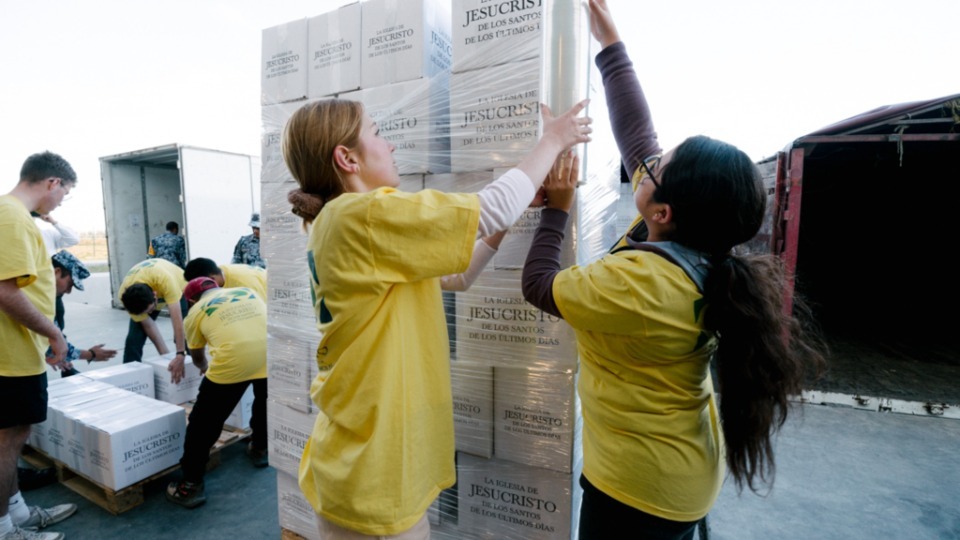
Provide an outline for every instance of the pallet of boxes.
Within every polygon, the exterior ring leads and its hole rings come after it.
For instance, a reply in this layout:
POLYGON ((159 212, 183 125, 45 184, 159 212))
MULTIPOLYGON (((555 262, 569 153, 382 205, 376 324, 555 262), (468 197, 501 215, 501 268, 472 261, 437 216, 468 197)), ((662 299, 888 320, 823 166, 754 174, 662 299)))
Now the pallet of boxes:
MULTIPOLYGON (((588 23, 578 2, 567 0, 486 3, 482 0, 369 0, 263 30, 262 73, 263 151, 262 156, 263 248, 271 266, 268 281, 268 340, 270 461, 278 471, 279 520, 286 537, 318 538, 315 513, 297 488, 298 463, 316 415, 308 390, 316 371, 315 356, 320 337, 316 329, 306 257, 307 236, 285 198, 296 185, 283 162, 280 146, 283 127, 293 111, 311 100, 336 97, 360 101, 396 150, 394 156, 401 175, 400 189, 475 192, 518 163, 539 139, 541 101, 560 113, 587 96, 596 132, 605 132, 606 107, 588 60, 588 23)), ((429 513, 434 538, 574 538, 579 511, 580 417, 576 386, 578 363, 574 334, 566 323, 527 304, 519 291, 522 266, 539 218, 539 209, 531 207, 510 231, 493 260, 468 292, 444 293, 448 316, 456 441, 457 485, 441 494, 429 513)), ((565 264, 588 262, 602 255, 617 237, 617 203, 620 196, 619 158, 612 142, 580 148, 584 179, 564 248, 565 264)))
MULTIPOLYGON (((62 484, 115 515, 142 504, 145 484, 177 470, 182 453, 189 405, 196 397, 201 377, 199 370, 187 359, 184 379, 178 384, 171 383, 167 367, 173 355, 166 355, 131 363, 93 370, 69 377, 51 380, 48 387, 48 414, 45 422, 33 426, 24 458, 40 467, 54 466, 62 484)), ((235 410, 214 451, 247 435, 252 401, 251 394, 244 413, 243 401, 235 410)))

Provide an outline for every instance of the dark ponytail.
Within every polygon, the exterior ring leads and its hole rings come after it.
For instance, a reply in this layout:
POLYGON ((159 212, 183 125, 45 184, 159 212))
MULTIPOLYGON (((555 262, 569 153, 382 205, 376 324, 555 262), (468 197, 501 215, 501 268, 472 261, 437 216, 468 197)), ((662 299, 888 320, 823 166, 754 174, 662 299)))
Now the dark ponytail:
POLYGON ((772 485, 775 471, 772 437, 786 421, 791 397, 800 393, 809 371, 818 376, 824 363, 825 346, 810 324, 806 323, 808 311, 799 298, 794 298, 794 313, 784 313, 784 293, 787 289, 787 281, 781 260, 771 255, 729 256, 715 257, 714 266, 705 283, 705 298, 708 307, 705 314, 705 327, 719 334, 719 343, 715 356, 718 379, 719 406, 726 446, 728 468, 739 490, 745 484, 753 491, 757 491, 757 478, 763 484, 772 485))

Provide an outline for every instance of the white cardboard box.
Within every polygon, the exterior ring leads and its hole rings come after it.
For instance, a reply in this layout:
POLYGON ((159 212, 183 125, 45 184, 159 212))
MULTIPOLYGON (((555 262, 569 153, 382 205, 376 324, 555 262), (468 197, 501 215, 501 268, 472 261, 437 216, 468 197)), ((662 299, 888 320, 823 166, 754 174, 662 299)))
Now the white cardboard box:
POLYGON ((281 528, 294 532, 309 540, 320 540, 319 531, 315 511, 303 495, 299 487, 296 477, 278 470, 277 477, 278 495, 277 493, 279 521, 281 528))
POLYGON ((394 155, 399 174, 404 175, 432 172, 437 173, 448 172, 450 168, 449 111, 449 75, 443 74, 426 79, 418 79, 388 84, 343 94, 340 98, 362 102, 365 111, 378 125, 380 135, 396 147, 394 155))
POLYGON ((268 402, 268 444, 270 465, 278 470, 297 477, 299 466, 306 443, 312 433, 316 418, 316 413, 308 414, 288 407, 270 398, 268 402))
POLYGON ((456 450, 488 458, 493 456, 493 370, 490 366, 474 364, 462 361, 451 362, 452 389, 456 450))
POLYGON ((191 358, 187 357, 184 361, 184 376, 178 384, 171 383, 171 375, 168 369, 170 363, 174 357, 172 353, 145 359, 143 362, 152 366, 154 370, 154 381, 157 400, 163 401, 173 404, 181 404, 195 400, 199 390, 199 386, 203 376, 200 371, 193 363, 191 358))
POLYGON ((541 371, 523 368, 499 368, 494 368, 494 455, 500 459, 567 473, 572 471, 579 459, 581 450, 579 402, 576 390, 576 378, 573 372, 541 371))
POLYGON ((83 372, 81 376, 106 383, 150 398, 155 398, 155 390, 154 371, 152 367, 139 362, 132 362, 83 372))
POLYGON ((274 401, 304 413, 309 413, 314 409, 310 396, 310 386, 316 371, 316 353, 320 338, 319 333, 314 331, 313 335, 300 337, 278 336, 268 333, 267 344, 268 392, 270 401, 274 401))
POLYGON ((295 259, 274 258, 270 260, 270 268, 267 278, 267 299, 268 332, 275 335, 290 335, 291 332, 302 335, 317 334, 310 270, 306 256, 306 251, 300 251, 300 256, 295 259))
POLYGON ((361 88, 373 88, 388 84, 422 78, 431 78, 438 74, 451 72, 452 50, 450 31, 450 6, 448 0, 368 0, 362 3, 362 31, 361 88))
POLYGON ((328 96, 341 92, 355 90, 360 87, 361 62, 361 3, 356 2, 308 19, 308 97, 319 97, 328 96))
POLYGON ((261 103, 265 104, 292 101, 305 98, 307 94, 307 84, 308 30, 307 19, 303 18, 268 28, 262 30, 261 79, 261 103))
POLYGON ((452 74, 450 85, 450 111, 451 169, 454 173, 515 166, 534 147, 539 138, 540 124, 540 67, 538 59, 534 59, 460 73, 452 74))
POLYGON ((521 291, 521 272, 517 270, 488 270, 483 271, 468 291, 456 293, 456 353, 458 359, 490 365, 508 367, 524 366, 538 369, 567 370, 576 369, 578 357, 574 332, 566 322, 527 303, 521 291))
POLYGON ((458 478, 458 529, 464 537, 537 540, 571 539, 577 529, 582 492, 578 484, 579 473, 565 473, 527 466, 496 459, 489 460, 459 453, 457 460, 458 478))
POLYGON ((225 422, 224 425, 240 429, 248 429, 250 426, 254 397, 253 385, 251 383, 247 388, 243 395, 225 422))
POLYGON ((539 57, 542 43, 541 21, 543 9, 541 0, 520 0, 508 2, 500 1, 492 3, 488 0, 453 0, 453 72, 456 73, 539 57))

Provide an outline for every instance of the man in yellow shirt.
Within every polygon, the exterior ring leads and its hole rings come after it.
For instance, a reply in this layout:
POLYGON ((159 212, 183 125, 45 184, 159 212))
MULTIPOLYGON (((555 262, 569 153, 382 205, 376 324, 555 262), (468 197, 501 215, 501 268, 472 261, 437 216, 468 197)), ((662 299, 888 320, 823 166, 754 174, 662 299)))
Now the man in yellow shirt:
POLYGON ((265 303, 267 298, 266 293, 266 269, 256 266, 245 264, 227 264, 219 265, 214 261, 208 258, 197 257, 188 262, 184 270, 184 279, 188 282, 198 277, 208 277, 216 281, 219 287, 226 288, 246 287, 252 289, 265 303))
POLYGON ((57 208, 76 183, 76 175, 69 163, 56 153, 44 152, 32 155, 24 162, 18 183, 9 194, 0 197, 0 244, 5 249, 0 261, 0 390, 0 490, 0 539, 55 540, 64 538, 62 533, 33 531, 64 520, 78 510, 75 504, 66 504, 47 509, 27 506, 20 492, 17 481, 17 459, 30 433, 31 425, 45 421, 47 413, 47 364, 63 370, 70 366, 64 361, 68 346, 61 332, 54 324, 55 298, 54 270, 41 233, 29 212, 46 214, 57 208), (50 356, 44 356, 49 345, 50 356))
POLYGON ((143 347, 148 337, 154 344, 159 354, 168 354, 168 349, 155 321, 163 307, 167 307, 172 326, 176 350, 176 355, 170 366, 172 382, 177 383, 183 378, 183 367, 186 353, 183 326, 183 314, 186 310, 186 304, 182 297, 182 291, 186 284, 180 267, 163 259, 155 258, 145 260, 133 266, 128 272, 120 286, 119 293, 121 302, 131 318, 125 343, 123 363, 142 361, 143 347))
POLYGON ((267 397, 266 346, 266 304, 249 288, 220 288, 212 278, 198 277, 188 283, 184 295, 191 307, 185 322, 187 340, 193 362, 205 375, 201 382, 198 395, 189 417, 184 445, 184 452, 180 462, 183 479, 169 484, 166 494, 168 500, 187 508, 195 508, 206 502, 203 479, 211 448, 218 438, 225 422, 252 383, 254 399, 251 421, 252 440, 246 451, 256 467, 267 467, 266 401, 267 397), (205 348, 209 348, 211 359, 207 364, 205 348))

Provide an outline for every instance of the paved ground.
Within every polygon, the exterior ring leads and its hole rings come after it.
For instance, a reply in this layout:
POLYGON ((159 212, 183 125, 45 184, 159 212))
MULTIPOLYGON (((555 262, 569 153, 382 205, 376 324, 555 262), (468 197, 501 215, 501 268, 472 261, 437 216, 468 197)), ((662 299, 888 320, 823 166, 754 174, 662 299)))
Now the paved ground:
MULTIPOLYGON (((710 517, 712 540, 789 539, 960 539, 960 421, 804 404, 786 424, 776 446, 778 472, 773 492, 761 497, 748 491, 738 496, 731 483, 726 485, 710 517)), ((208 504, 190 512, 167 502, 160 491, 165 481, 149 486, 145 505, 115 517, 58 484, 24 494, 30 504, 52 504, 69 500, 80 505, 79 514, 54 528, 67 534, 69 540, 131 537, 140 540, 167 539, 249 539, 280 538, 277 516, 276 475, 274 469, 252 469, 239 444, 223 450, 222 465, 207 475, 208 504)), ((107 274, 96 274, 88 280, 87 292, 67 296, 67 329, 70 340, 82 345, 103 342, 114 347, 122 347, 127 321, 125 313, 109 307, 107 274)), ((167 320, 161 320, 161 329, 168 338, 172 335, 167 320)))

